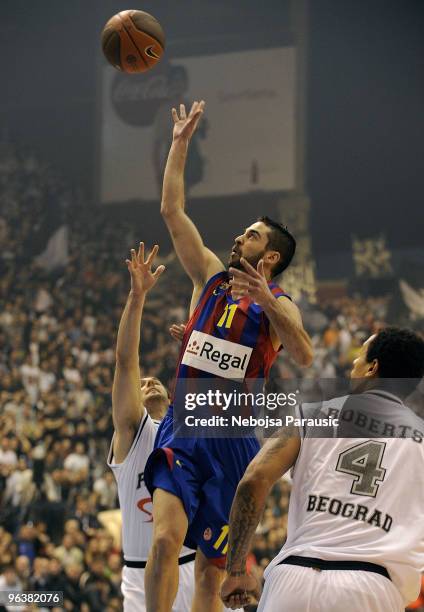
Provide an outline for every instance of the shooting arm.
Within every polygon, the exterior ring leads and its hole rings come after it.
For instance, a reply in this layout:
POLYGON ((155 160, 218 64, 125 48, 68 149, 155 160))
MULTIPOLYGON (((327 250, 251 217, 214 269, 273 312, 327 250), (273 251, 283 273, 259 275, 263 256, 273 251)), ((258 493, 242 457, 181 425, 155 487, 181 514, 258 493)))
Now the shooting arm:
POLYGON ((165 169, 161 209, 161 213, 171 235, 176 252, 184 268, 195 286, 203 286, 211 276, 225 268, 216 255, 205 246, 198 230, 186 213, 184 209, 185 198, 184 193, 184 171, 188 148, 188 144, 182 141, 172 142, 165 169))
POLYGON ((226 571, 232 576, 239 576, 246 573, 246 559, 251 546, 252 539, 265 507, 266 499, 274 483, 289 469, 294 465, 300 448, 300 441, 298 436, 295 432, 285 430, 278 433, 278 437, 273 438, 266 443, 248 467, 244 476, 240 482, 231 509, 229 531, 229 540, 226 571))
POLYGON ((188 115, 183 104, 180 105, 180 115, 176 109, 172 109, 172 115, 174 123, 173 132, 173 140, 166 163, 164 178, 161 208, 161 212, 169 230, 178 256, 185 270, 192 280, 195 287, 202 287, 212 275, 225 269, 220 261, 210 250, 206 248, 196 227, 184 211, 185 198, 184 189, 184 173, 190 139, 195 131, 203 113, 205 103, 195 101, 188 115))
POLYGON ((301 366, 308 367, 312 364, 313 357, 312 342, 307 332, 305 331, 299 309, 293 302, 286 297, 282 296, 277 299, 271 295, 264 306, 264 310, 269 319, 271 326, 271 338, 276 349, 281 343, 297 364, 301 366))

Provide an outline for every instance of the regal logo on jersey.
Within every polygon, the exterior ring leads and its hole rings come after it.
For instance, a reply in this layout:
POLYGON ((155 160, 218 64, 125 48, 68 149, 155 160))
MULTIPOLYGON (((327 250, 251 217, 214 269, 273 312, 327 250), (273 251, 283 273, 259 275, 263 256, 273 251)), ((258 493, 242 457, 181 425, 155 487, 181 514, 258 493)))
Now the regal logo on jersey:
POLYGON ((182 364, 194 367, 199 370, 211 373, 224 378, 244 380, 252 351, 252 348, 233 342, 221 339, 199 331, 193 330, 185 350, 182 360, 182 364))

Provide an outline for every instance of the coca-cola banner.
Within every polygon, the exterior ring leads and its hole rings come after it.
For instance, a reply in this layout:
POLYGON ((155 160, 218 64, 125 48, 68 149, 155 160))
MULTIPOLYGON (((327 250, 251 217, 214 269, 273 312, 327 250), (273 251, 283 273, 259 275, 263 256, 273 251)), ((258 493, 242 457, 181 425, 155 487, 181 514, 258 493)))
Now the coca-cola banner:
POLYGON ((106 203, 140 200, 149 201, 159 199, 164 166, 172 135, 171 108, 182 102, 189 106, 194 99, 206 101, 205 113, 191 142, 186 171, 186 191, 193 197, 215 196, 245 193, 252 190, 276 191, 294 188, 295 166, 295 48, 285 47, 195 57, 164 59, 151 71, 141 75, 123 74, 108 66, 103 68, 101 147, 101 200, 106 203))

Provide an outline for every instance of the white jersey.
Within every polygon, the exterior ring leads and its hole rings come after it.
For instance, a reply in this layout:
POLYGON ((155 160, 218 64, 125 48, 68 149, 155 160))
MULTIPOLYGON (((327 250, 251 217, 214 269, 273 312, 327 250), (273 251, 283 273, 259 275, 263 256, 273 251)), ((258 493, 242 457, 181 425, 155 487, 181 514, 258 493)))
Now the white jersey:
MULTIPOLYGON (((126 457, 122 463, 116 464, 113 457, 113 447, 114 437, 112 440, 107 463, 114 473, 118 487, 118 494, 122 517, 122 545, 125 561, 146 561, 152 544, 153 529, 152 506, 152 499, 144 481, 144 473, 146 462, 154 447, 154 443, 159 423, 152 420, 147 411, 140 424, 131 447, 126 457)), ((190 549, 183 547, 180 557, 193 553, 190 549)))
MULTIPOLYGON (((367 418, 355 416, 361 426, 361 438, 331 438, 332 429, 327 437, 304 437, 293 472, 293 482, 289 506, 287 542, 265 572, 265 578, 286 556, 295 555, 330 560, 350 560, 371 562, 385 567, 406 604, 417 598, 420 586, 420 573, 424 567, 424 449, 422 424, 398 398, 385 392, 373 391, 363 395, 368 402, 367 418), (375 437, 385 427, 404 427, 401 422, 419 424, 406 433, 412 437, 399 438, 375 437)), ((349 410, 340 412, 347 398, 338 398, 323 404, 321 411, 323 416, 350 418, 349 410)))

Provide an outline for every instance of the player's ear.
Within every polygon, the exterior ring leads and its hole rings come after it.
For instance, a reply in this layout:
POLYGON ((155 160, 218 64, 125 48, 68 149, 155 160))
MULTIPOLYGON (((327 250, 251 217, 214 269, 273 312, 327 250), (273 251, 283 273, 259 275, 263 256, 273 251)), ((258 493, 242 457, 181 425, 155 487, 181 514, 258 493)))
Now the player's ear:
POLYGON ((375 359, 370 363, 368 364, 368 368, 366 373, 365 376, 368 377, 373 378, 378 376, 378 361, 379 360, 375 359))
POLYGON ((274 266, 280 261, 281 257, 280 253, 277 251, 267 251, 263 257, 264 263, 267 263, 273 266, 274 266))

